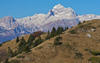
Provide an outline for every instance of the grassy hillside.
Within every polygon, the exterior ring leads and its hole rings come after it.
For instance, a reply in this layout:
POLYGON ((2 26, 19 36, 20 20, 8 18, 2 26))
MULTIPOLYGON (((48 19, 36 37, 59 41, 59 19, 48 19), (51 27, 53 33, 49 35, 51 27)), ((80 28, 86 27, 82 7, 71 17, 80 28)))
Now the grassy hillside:
MULTIPOLYGON (((100 55, 99 57, 100 53, 100 20, 90 20, 92 21, 87 21, 76 26, 63 32, 64 33, 60 34, 60 37, 62 37, 59 42, 63 43, 62 44, 56 45, 54 45, 54 43, 58 36, 56 36, 52 38, 45 41, 39 45, 31 49, 31 52, 27 53, 24 52, 16 56, 9 59, 10 62, 14 63, 18 62, 16 63, 90 63, 88 62, 96 63, 100 63, 100 55)), ((13 42, 15 42, 15 40, 13 40, 4 44, 0 47, 0 50, 5 49, 6 51, 7 47, 11 47, 12 51, 13 49, 14 51, 17 46, 17 44, 13 42)), ((42 34, 41 37, 43 39, 45 38, 47 34, 42 34)), ((30 35, 26 35, 24 36, 27 41, 28 36, 30 35)))

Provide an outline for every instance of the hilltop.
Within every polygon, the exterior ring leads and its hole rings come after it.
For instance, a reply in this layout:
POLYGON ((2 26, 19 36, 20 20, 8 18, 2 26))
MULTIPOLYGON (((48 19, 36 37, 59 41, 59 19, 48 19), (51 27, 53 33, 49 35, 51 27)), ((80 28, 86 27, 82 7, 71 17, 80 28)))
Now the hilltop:
MULTIPOLYGON (((59 39, 59 35, 53 37, 47 40, 45 40, 45 38, 48 34, 49 33, 44 33, 40 36, 43 41, 44 39, 44 41, 35 47, 31 47, 31 51, 27 53, 23 52, 19 54, 16 56, 9 58, 8 60, 12 62, 27 63, 83 63, 81 62, 86 63, 91 62, 95 63, 93 62, 99 62, 100 60, 100 33, 99 35, 100 31, 100 20, 98 19, 96 20, 85 21, 82 23, 80 23, 76 26, 61 33, 60 35, 61 39, 59 40, 56 38, 58 37, 59 39), (59 41, 60 42, 58 42, 54 44, 55 40, 59 41)), ((0 51, 1 50, 5 49, 7 52, 7 48, 10 47, 14 52, 16 47, 18 48, 18 44, 21 42, 16 43, 16 39, 12 40, 1 45, 3 46, 0 47, 0 51)), ((25 34, 24 39, 27 41, 30 35, 26 35, 25 34)), ((38 37, 32 42, 34 43, 38 37)), ((21 40, 21 37, 20 38, 21 40)))

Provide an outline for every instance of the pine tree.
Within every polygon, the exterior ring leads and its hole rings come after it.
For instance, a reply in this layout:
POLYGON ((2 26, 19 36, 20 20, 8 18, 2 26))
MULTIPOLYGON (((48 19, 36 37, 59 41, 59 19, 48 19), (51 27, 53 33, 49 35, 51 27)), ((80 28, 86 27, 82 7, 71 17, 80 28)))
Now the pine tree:
POLYGON ((69 26, 65 27, 65 31, 70 28, 67 27, 69 26))
POLYGON ((38 44, 41 44, 43 41, 39 35, 38 42, 38 44))
POLYGON ((20 43, 19 42, 19 47, 27 45, 26 44, 26 42, 23 36, 20 43))
POLYGON ((54 45, 58 45, 62 44, 62 42, 58 42, 63 38, 59 36, 55 39, 54 44, 54 45))
POLYGON ((64 31, 63 27, 60 27, 60 25, 57 29, 56 33, 55 34, 55 35, 59 35, 64 31))
POLYGON ((24 48, 25 48, 26 42, 23 36, 19 44, 19 53, 23 52, 24 48))
POLYGON ((24 51, 26 52, 30 52, 30 47, 29 46, 25 46, 24 51))
POLYGON ((51 32, 50 37, 54 37, 56 32, 56 30, 54 26, 51 32))
POLYGON ((80 22, 77 24, 80 25, 82 23, 80 22))
POLYGON ((61 30, 60 25, 57 29, 56 33, 54 34, 59 35, 61 30))
POLYGON ((33 47, 35 47, 43 42, 43 41, 39 35, 38 40, 37 38, 33 44, 33 47))
POLYGON ((61 27, 61 31, 60 34, 64 31, 63 27, 61 27))
POLYGON ((27 42, 28 45, 31 46, 33 41, 35 40, 35 37, 31 34, 27 42))
POLYGON ((87 22, 85 21, 84 19, 83 23, 87 22))
POLYGON ((33 42, 33 47, 36 47, 38 44, 38 40, 35 40, 34 44, 33 42))
POLYGON ((48 29, 48 33, 45 39, 46 40, 50 39, 50 33, 48 29))
POLYGON ((10 47, 8 47, 8 51, 9 57, 13 57, 13 52, 10 47))
POLYGON ((17 37, 16 42, 17 44, 19 41, 19 37, 17 37))

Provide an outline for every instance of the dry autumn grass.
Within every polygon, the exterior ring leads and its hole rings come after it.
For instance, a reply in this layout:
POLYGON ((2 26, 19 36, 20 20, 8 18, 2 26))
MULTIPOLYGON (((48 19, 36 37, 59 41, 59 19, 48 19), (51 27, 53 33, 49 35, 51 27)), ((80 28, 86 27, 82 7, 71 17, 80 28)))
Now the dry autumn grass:
MULTIPOLYGON (((93 55, 88 51, 85 50, 98 51, 100 51, 100 20, 90 20, 92 21, 88 21, 72 28, 73 29, 70 29, 64 32, 60 35, 63 38, 59 41, 63 43, 60 45, 54 45, 54 41, 57 36, 45 41, 41 44, 36 47, 31 49, 32 51, 28 53, 24 53, 23 51, 23 53, 18 55, 14 57, 9 59, 9 61, 17 59, 15 60, 17 60, 21 63, 89 63, 88 59, 91 57, 95 57, 94 55, 93 55), (74 30, 78 33, 72 34, 68 32, 72 30, 74 30), (82 54, 81 58, 80 56, 76 56, 75 53, 80 53, 82 54), (18 58, 18 56, 24 56, 24 58, 18 58), (81 26, 82 25, 86 25, 84 28, 79 26, 81 26), (87 28, 87 30, 83 31, 85 30, 81 30, 87 27, 88 26, 87 28), (95 31, 91 30, 95 27, 96 28, 95 31), (89 25, 92 27, 89 27, 88 25, 89 25)), ((0 50, 3 49, 7 50, 7 47, 12 47, 10 48, 14 51, 18 46, 18 44, 16 44, 15 40, 13 40, 4 44, 0 47, 0 50)), ((45 38, 46 34, 43 34, 41 36, 43 40, 45 38)), ((27 40, 29 36, 30 35, 26 35, 23 37, 27 40)), ((97 57, 100 57, 99 54, 97 57)))

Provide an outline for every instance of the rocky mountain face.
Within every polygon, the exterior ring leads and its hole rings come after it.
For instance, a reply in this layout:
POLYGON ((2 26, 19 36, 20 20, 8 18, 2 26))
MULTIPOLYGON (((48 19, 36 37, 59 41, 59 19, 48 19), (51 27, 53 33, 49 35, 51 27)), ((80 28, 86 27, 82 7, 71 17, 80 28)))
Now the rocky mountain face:
POLYGON ((20 19, 14 19, 13 17, 9 16, 3 17, 5 18, 0 19, 0 42, 2 42, 16 38, 18 36, 25 34, 29 34, 39 30, 47 32, 48 30, 51 31, 52 27, 56 27, 57 28, 59 26, 66 27, 68 26, 69 28, 75 26, 79 23, 80 20, 81 22, 85 20, 100 19, 100 16, 95 15, 91 14, 85 15, 81 15, 81 16, 75 13, 75 11, 71 8, 70 7, 66 8, 60 4, 57 5, 52 8, 54 9, 52 9, 47 13, 49 14, 35 14, 34 16, 22 18, 20 19))

